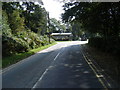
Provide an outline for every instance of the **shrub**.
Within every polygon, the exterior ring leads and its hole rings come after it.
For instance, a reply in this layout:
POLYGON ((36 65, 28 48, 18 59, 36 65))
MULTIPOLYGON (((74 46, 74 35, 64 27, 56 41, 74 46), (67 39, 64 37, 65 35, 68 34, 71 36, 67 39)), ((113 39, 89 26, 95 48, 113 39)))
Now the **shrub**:
POLYGON ((19 38, 13 37, 2 36, 2 45, 3 43, 2 47, 3 51, 2 49, 3 54, 3 58, 5 56, 9 56, 9 55, 18 53, 19 52, 24 52, 28 51, 28 47, 26 43, 26 42, 19 38))
MULTIPOLYGON (((37 48, 43 45, 45 45, 49 44, 49 38, 46 36, 40 36, 40 37, 35 33, 30 30, 29 30, 25 28, 24 27, 24 18, 21 18, 18 11, 14 11, 14 12, 11 17, 12 22, 10 23, 9 21, 10 25, 9 27, 8 21, 8 17, 6 13, 5 12, 4 10, 3 12, 3 19, 0 23, 2 24, 2 40, 3 48, 2 46, 3 57, 5 56, 9 56, 9 55, 18 53, 22 52, 26 52, 30 50, 31 49, 37 48), (10 27, 11 25, 12 29, 10 27)), ((51 39, 52 43, 54 40, 51 39)))

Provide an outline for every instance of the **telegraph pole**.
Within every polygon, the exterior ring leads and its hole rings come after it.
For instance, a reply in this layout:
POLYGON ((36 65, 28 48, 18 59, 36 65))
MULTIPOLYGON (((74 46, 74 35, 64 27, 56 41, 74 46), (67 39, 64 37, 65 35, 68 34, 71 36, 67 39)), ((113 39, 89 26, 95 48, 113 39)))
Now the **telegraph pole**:
POLYGON ((50 23, 49 13, 49 11, 47 15, 48 17, 48 32, 49 42, 50 44, 50 27, 49 29, 50 23))

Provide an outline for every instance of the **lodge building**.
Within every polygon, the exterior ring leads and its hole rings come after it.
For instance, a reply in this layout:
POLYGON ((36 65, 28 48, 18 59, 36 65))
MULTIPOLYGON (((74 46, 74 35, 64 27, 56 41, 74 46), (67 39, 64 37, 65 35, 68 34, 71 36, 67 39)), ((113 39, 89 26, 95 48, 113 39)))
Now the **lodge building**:
POLYGON ((59 41, 73 40, 72 39, 72 35, 73 37, 72 33, 52 33, 51 36, 54 40, 59 41))

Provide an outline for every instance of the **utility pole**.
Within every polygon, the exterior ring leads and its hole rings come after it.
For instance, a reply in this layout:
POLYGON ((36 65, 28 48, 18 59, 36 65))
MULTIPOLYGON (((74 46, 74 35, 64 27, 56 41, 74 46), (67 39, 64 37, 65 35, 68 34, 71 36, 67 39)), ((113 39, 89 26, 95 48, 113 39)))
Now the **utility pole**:
POLYGON ((48 11, 47 17, 48 15, 47 19, 48 17, 48 32, 49 42, 50 44, 50 33, 51 35, 50 31, 50 27, 49 29, 50 23, 49 13, 48 11))

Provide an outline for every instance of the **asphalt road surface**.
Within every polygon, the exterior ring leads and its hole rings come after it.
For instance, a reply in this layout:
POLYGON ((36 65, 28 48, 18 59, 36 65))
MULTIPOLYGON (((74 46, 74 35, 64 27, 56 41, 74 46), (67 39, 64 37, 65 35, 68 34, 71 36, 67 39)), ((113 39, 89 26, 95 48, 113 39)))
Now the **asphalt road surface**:
POLYGON ((103 88, 102 84, 100 82, 94 73, 85 60, 81 52, 80 45, 84 43, 86 41, 73 41, 71 42, 60 42, 57 44, 44 50, 37 53, 21 61, 20 62, 9 67, 4 69, 2 75, 2 84, 3 88, 103 88))

